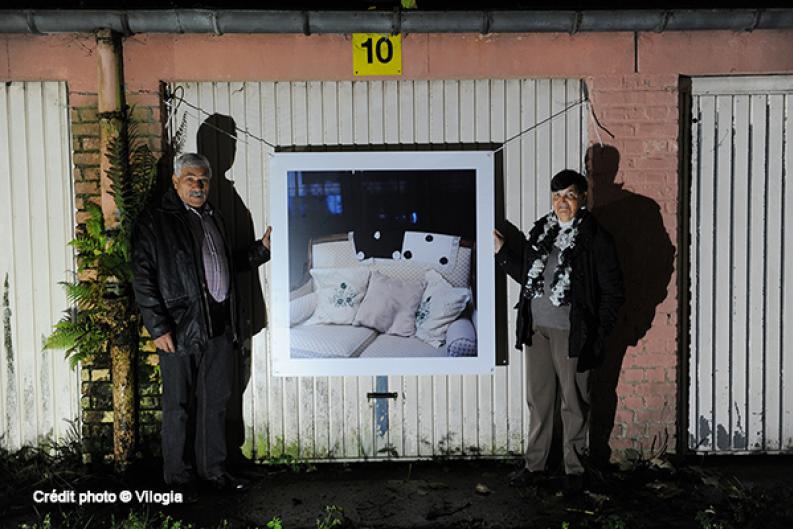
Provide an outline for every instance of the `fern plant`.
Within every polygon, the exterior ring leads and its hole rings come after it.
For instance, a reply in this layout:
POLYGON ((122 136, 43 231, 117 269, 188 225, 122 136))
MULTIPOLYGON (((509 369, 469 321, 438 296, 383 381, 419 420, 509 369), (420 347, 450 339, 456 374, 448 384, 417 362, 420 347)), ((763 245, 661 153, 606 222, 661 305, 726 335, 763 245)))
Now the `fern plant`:
POLYGON ((111 191, 117 210, 117 225, 109 229, 105 224, 102 208, 90 202, 85 209, 89 216, 84 227, 69 244, 76 250, 78 264, 75 282, 62 282, 71 307, 54 327, 52 334, 45 340, 44 347, 50 349, 63 349, 72 367, 97 355, 107 352, 111 344, 128 343, 136 335, 138 320, 131 298, 132 263, 131 235, 134 222, 147 201, 156 176, 157 161, 146 144, 141 141, 134 123, 129 123, 125 134, 123 127, 121 133, 109 143, 107 157, 109 164, 107 174, 112 183, 111 191))

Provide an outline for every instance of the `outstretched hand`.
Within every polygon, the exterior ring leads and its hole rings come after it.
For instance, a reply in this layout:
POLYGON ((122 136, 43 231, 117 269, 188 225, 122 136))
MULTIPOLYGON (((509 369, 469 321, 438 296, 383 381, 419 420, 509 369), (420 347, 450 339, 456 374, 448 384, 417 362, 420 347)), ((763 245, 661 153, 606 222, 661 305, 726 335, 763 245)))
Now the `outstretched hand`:
POLYGON ((503 236, 499 231, 494 229, 493 231, 494 241, 494 252, 497 253, 500 251, 503 246, 504 242, 504 238, 503 236))
POLYGON ((261 241, 264 247, 268 250, 270 250, 271 244, 271 237, 272 227, 268 226, 263 237, 262 237, 261 241))

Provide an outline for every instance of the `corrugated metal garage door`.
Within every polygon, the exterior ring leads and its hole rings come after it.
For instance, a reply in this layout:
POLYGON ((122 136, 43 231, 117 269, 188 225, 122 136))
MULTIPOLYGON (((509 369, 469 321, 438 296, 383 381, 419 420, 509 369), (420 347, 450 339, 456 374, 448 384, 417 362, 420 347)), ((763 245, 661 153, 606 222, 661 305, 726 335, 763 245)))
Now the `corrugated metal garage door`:
POLYGON ((691 326, 689 447, 697 451, 722 453, 769 452, 793 449, 793 287, 793 214, 788 210, 793 201, 793 185, 786 181, 793 170, 793 77, 696 78, 692 82, 692 119, 691 256, 691 326))
POLYGON ((77 372, 71 369, 60 351, 42 351, 42 343, 68 303, 59 282, 69 279, 68 271, 74 269, 72 252, 67 243, 72 238, 73 214, 67 96, 65 82, 12 82, 0 84, 0 231, 3 249, 0 253, 0 278, 2 290, 2 330, 0 384, 0 445, 12 449, 36 443, 44 436, 62 437, 70 431, 69 421, 76 421, 79 411, 79 381, 77 372))
MULTIPOLYGON (((236 155, 227 176, 252 215, 257 236, 268 223, 268 187, 266 155, 273 150, 255 138, 262 138, 275 145, 349 146, 501 142, 581 99, 582 92, 579 80, 547 80, 408 81, 213 83, 178 83, 170 88, 185 99, 172 119, 172 131, 186 120, 185 150, 195 150, 197 128, 211 113, 232 117, 237 127, 250 133, 237 132, 236 155)), ((508 367, 498 367, 492 376, 427 376, 274 378, 269 375, 268 335, 264 331, 254 338, 251 375, 244 397, 246 436, 256 457, 285 453, 306 458, 341 458, 352 459, 398 457, 412 458, 442 455, 501 455, 522 452, 527 426, 522 355, 510 347, 508 367), (387 390, 400 396, 385 407, 366 399, 366 392, 387 390)), ((504 151, 506 218, 524 230, 550 208, 549 180, 553 173, 566 167, 581 170, 586 142, 585 107, 580 106, 508 144, 504 151)), ((517 299, 517 288, 509 285, 509 336, 515 335, 512 307, 517 299)), ((269 270, 263 266, 260 278, 268 294, 269 270)), ((231 204, 232 196, 218 198, 231 204)))

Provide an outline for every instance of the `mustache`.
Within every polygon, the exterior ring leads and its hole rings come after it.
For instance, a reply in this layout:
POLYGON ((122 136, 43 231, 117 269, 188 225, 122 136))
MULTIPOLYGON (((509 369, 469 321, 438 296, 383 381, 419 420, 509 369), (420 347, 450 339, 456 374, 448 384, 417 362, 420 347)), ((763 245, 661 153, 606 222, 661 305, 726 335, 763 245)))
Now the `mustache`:
POLYGON ((203 191, 193 190, 188 193, 190 197, 195 198, 202 198, 206 197, 206 192, 203 191))

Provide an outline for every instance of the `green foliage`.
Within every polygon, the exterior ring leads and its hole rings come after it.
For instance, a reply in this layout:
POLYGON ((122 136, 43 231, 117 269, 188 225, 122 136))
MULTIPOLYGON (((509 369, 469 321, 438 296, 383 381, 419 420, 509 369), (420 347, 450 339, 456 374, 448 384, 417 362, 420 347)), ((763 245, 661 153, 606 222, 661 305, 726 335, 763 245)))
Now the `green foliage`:
POLYGON ((316 522, 315 529, 330 529, 344 525, 344 518, 343 509, 335 505, 326 505, 316 522))
POLYGON ((76 282, 62 282, 69 301, 73 306, 65 311, 64 317, 55 325, 52 333, 42 345, 47 349, 63 349, 73 368, 80 362, 107 351, 111 343, 127 343, 136 335, 138 322, 130 297, 130 286, 133 274, 131 240, 133 223, 145 205, 155 180, 157 161, 146 144, 139 140, 135 123, 130 123, 110 142, 107 157, 109 164, 107 174, 112 183, 111 190, 117 209, 117 227, 107 229, 101 208, 91 202, 87 206, 88 219, 83 228, 69 244, 76 250, 78 263, 76 282))
POLYGON ((283 529, 282 522, 281 518, 276 516, 271 519, 271 520, 267 522, 266 527, 269 529, 283 529))

